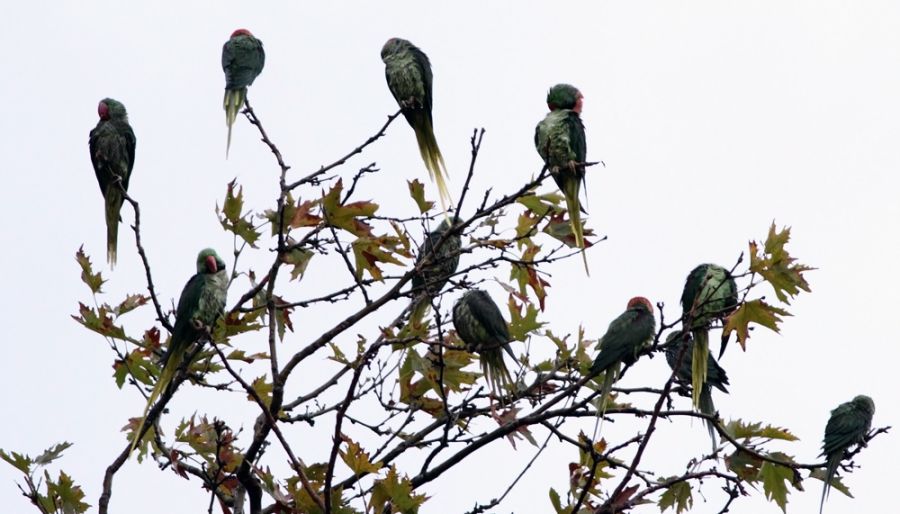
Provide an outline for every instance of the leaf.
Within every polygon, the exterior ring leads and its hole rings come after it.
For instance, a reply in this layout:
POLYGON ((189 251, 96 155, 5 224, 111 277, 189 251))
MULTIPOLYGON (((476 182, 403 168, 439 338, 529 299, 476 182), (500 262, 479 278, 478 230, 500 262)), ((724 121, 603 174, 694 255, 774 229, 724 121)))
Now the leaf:
POLYGON ((724 428, 726 432, 733 438, 737 440, 743 439, 748 440, 756 437, 774 440, 796 441, 800 440, 787 429, 770 425, 763 426, 761 422, 751 423, 745 423, 740 419, 730 421, 724 428))
POLYGON ((372 226, 356 218, 373 216, 379 207, 376 203, 363 201, 342 205, 340 197, 343 188, 342 179, 338 179, 334 187, 322 197, 321 203, 325 220, 332 226, 345 230, 358 237, 372 236, 372 226))
MULTIPOLYGON (((254 390, 261 399, 266 408, 270 406, 272 398, 272 393, 274 388, 273 384, 266 382, 266 377, 264 375, 255 379, 251 384, 252 389, 254 390)), ((250 401, 255 401, 252 395, 248 394, 247 397, 250 401)))
POLYGON ((369 454, 363 450, 359 444, 345 437, 348 444, 347 450, 339 450, 339 454, 344 462, 357 476, 365 474, 378 472, 382 468, 381 460, 373 464, 370 460, 369 454))
POLYGON ((298 203, 290 218, 288 223, 291 228, 298 228, 316 226, 322 222, 322 217, 312 214, 312 209, 320 204, 319 200, 313 201, 309 200, 302 203, 298 199, 298 203))
MULTIPOLYGON (((312 251, 301 248, 296 248, 288 252, 281 253, 280 258, 281 262, 293 266, 291 273, 291 280, 295 280, 299 277, 303 276, 308 266, 310 261, 314 255, 312 251)), ((294 244, 289 237, 288 245, 294 244)))
POLYGON ((680 514, 684 511, 691 509, 693 505, 692 490, 690 483, 686 481, 681 481, 669 486, 660 498, 658 503, 661 513, 670 508, 674 508, 676 514, 680 514))
POLYGON ((727 468, 732 471, 742 479, 751 483, 758 481, 759 471, 763 461, 757 457, 745 451, 739 449, 730 455, 725 457, 724 460, 727 468))
POLYGON ((737 338, 743 349, 746 350, 746 342, 749 337, 749 323, 756 323, 779 333, 780 329, 778 325, 782 320, 781 316, 792 316, 788 311, 768 304, 759 299, 745 302, 736 310, 726 317, 723 336, 728 337, 732 331, 737 331, 737 338))
POLYGON ((102 292, 102 285, 105 283, 100 272, 93 273, 92 266, 90 259, 83 251, 83 244, 76 253, 76 259, 82 270, 81 279, 89 288, 94 295, 102 292))
POLYGON ((58 480, 55 482, 50 479, 49 473, 45 473, 47 485, 47 496, 52 499, 57 511, 63 514, 79 514, 87 511, 90 505, 82 501, 85 495, 80 486, 74 484, 71 478, 62 471, 60 471, 58 480))
POLYGON ((13 452, 8 453, 0 448, 0 458, 8 463, 23 473, 30 476, 32 472, 31 467, 33 463, 32 459, 26 455, 13 452))
POLYGON ((63 451, 72 446, 72 443, 66 442, 59 443, 52 447, 47 449, 40 455, 34 459, 34 463, 39 466, 44 466, 61 457, 63 451))
POLYGON ((423 494, 413 494, 411 481, 406 477, 399 479, 395 466, 391 466, 385 478, 375 481, 372 490, 370 505, 375 513, 383 513, 386 505, 391 506, 387 512, 403 514, 416 514, 419 508, 428 498, 423 494))
POLYGON ((792 483, 794 479, 794 471, 789 467, 778 465, 767 461, 762 464, 759 475, 762 480, 765 494, 770 501, 775 501, 782 511, 786 513, 786 509, 788 489, 786 482, 792 483))
POLYGON ((434 201, 425 201, 424 190, 424 186, 417 178, 411 181, 407 181, 409 189, 410 195, 417 205, 421 214, 431 210, 434 206, 434 201))
POLYGON ((511 266, 510 275, 510 280, 516 280, 518 284, 520 293, 526 295, 526 288, 530 288, 538 301, 542 312, 545 308, 546 288, 551 285, 542 279, 537 273, 537 269, 533 262, 536 255, 541 250, 540 246, 528 242, 526 251, 522 255, 520 259, 521 263, 515 263, 511 266))
MULTIPOLYGON (((835 475, 830 482, 832 488, 839 491, 849 497, 854 498, 846 485, 842 481, 841 477, 835 475)), ((815 478, 824 482, 826 479, 826 472, 824 468, 816 468, 810 472, 810 477, 815 478)))
POLYGON ((773 221, 761 253, 759 251, 759 246, 755 241, 749 242, 750 270, 761 275, 771 286, 779 300, 786 304, 790 304, 790 300, 802 291, 811 292, 810 286, 803 275, 805 271, 815 270, 815 268, 800 264, 784 249, 790 238, 790 227, 785 227, 779 233, 773 221))
POLYGON ((131 341, 126 335, 122 328, 114 324, 112 317, 110 315, 109 307, 105 304, 100 306, 97 311, 83 303, 79 303, 79 316, 74 315, 71 317, 87 328, 104 336, 122 340, 131 341))
POLYGON ((517 341, 526 341, 532 332, 542 327, 544 323, 537 321, 538 308, 529 302, 521 306, 516 301, 514 296, 510 295, 508 301, 508 306, 510 315, 509 332, 511 337, 517 341), (526 307, 523 315, 522 311, 522 306, 526 307))
POLYGON ((564 510, 561 504, 560 499, 560 495, 555 489, 551 487, 549 491, 549 495, 551 503, 554 509, 557 514, 567 514, 568 510, 564 510))
POLYGON ((524 206, 539 217, 545 216, 549 213, 557 213, 564 210, 560 207, 565 198, 560 194, 555 192, 542 195, 537 195, 533 193, 522 196, 516 202, 524 206))
POLYGON ((217 204, 216 212, 221 214, 219 218, 220 223, 224 229, 229 231, 240 237, 252 247, 257 249, 256 242, 261 235, 253 226, 252 222, 247 218, 251 218, 251 213, 242 214, 243 202, 242 186, 239 186, 235 195, 236 180, 232 180, 227 186, 226 197, 220 212, 217 204))
POLYGON ((117 306, 113 310, 117 317, 129 312, 144 305, 149 301, 150 297, 140 294, 130 294, 117 306))
MULTIPOLYGON (((516 449, 515 440, 520 437, 524 438, 534 446, 537 447, 538 445, 527 425, 522 425, 506 435, 513 448, 516 449)), ((501 412, 492 412, 491 417, 501 426, 511 423, 517 420, 517 414, 522 410, 516 407, 511 407, 501 412)))
POLYGON ((354 241, 351 246, 355 257, 356 271, 357 278, 362 278, 362 272, 367 271, 374 280, 382 281, 383 277, 382 271, 378 266, 379 263, 388 263, 402 266, 404 264, 394 256, 394 251, 401 246, 399 239, 395 237, 385 236, 376 237, 361 237, 354 241))
MULTIPOLYGON (((575 235, 570 220, 565 218, 563 213, 551 215, 549 220, 542 231, 555 238, 571 248, 578 248, 575 235)), ((585 227, 585 222, 581 219, 582 232, 583 232, 585 248, 590 248, 594 243, 590 242, 587 238, 594 235, 593 230, 585 227)))

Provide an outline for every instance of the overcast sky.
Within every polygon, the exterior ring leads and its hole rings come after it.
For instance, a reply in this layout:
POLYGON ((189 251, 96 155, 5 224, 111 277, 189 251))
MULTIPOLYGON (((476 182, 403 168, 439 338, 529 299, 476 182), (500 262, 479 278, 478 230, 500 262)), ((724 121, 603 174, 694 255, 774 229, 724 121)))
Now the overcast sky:
MULTIPOLYGON (((588 252, 592 275, 587 281, 578 258, 554 265, 546 317, 560 333, 584 324, 590 338, 599 336, 632 295, 666 303, 673 317, 687 271, 703 261, 731 266, 750 239, 763 239, 771 222, 793 227, 792 253, 819 270, 807 274, 814 293, 798 297, 780 335, 757 329, 746 353, 730 352, 724 361, 732 381, 730 397, 716 396, 723 417, 764 420, 789 428, 802 440, 782 447, 803 462, 815 462, 829 410, 863 392, 876 401, 875 425, 897 424, 898 264, 900 260, 900 30, 900 5, 895 2, 448 2, 439 7, 420 2, 290 3, 213 2, 194 3, 20 2, 5 7, 0 154, 4 188, 1 268, 6 272, 1 300, 5 359, 0 360, 0 448, 35 453, 63 439, 76 443, 61 462, 96 508, 103 471, 125 444, 120 427, 144 405, 134 389, 117 390, 111 376, 113 356, 102 338, 83 329, 70 318, 80 301, 91 302, 72 255, 81 244, 99 265, 105 253, 102 203, 86 147, 99 99, 110 96, 126 104, 137 139, 137 158, 129 191, 142 203, 145 239, 159 291, 167 306, 193 272, 196 251, 215 245, 230 263, 231 239, 220 230, 212 208, 236 176, 250 204, 267 209, 277 194, 276 165, 245 119, 237 119, 230 159, 226 161, 220 47, 234 28, 248 28, 266 44, 266 68, 249 92, 251 101, 297 176, 335 159, 370 136, 397 107, 384 82, 380 47, 392 35, 408 38, 427 52, 434 66, 434 128, 450 169, 452 193, 459 194, 468 160, 468 140, 474 126, 488 129, 473 190, 511 191, 541 168, 531 140, 549 85, 572 82, 584 93, 589 160, 605 160, 587 174, 589 225, 609 239, 588 252)), ((459 512, 499 495, 533 450, 499 443, 431 486, 424 512, 459 512), (497 478, 473 480, 473 470, 497 478)), ((202 512, 208 499, 196 483, 132 460, 117 474, 112 507, 116 512, 202 512)), ((402 121, 391 126, 388 136, 341 171, 345 176, 374 160, 385 172, 363 184, 366 198, 410 205, 404 181, 425 177, 411 131, 402 121)), ((857 500, 833 493, 825 512, 883 512, 896 498, 892 490, 900 445, 892 434, 878 438, 856 461, 863 466, 846 481, 857 500)), ((548 512, 547 487, 566 488, 566 463, 577 457, 567 446, 550 450, 496 512, 548 512)), ((185 387, 163 425, 196 411, 231 416, 233 425, 251 429, 256 408, 236 395, 223 401, 185 387)), ((675 447, 671 437, 650 445, 647 465, 675 475, 698 446, 706 447, 706 432, 695 425, 675 447)), ((129 228, 120 226, 119 265, 110 275, 108 302, 145 285, 129 228)), ((34 512, 13 485, 20 477, 6 464, 0 466, 0 502, 6 512, 34 512)), ((807 479, 805 493, 791 493, 788 512, 813 512, 822 482, 807 479)), ((628 384, 660 383, 665 364, 657 357, 625 378, 628 384)), ((283 343, 289 352, 305 344, 318 321, 298 312, 299 333, 283 343)), ((721 505, 718 489, 707 483, 708 504, 695 494, 695 513, 717 512, 721 505)), ((779 512, 776 504, 756 499, 739 502, 731 513, 779 512)), ((303 288, 328 285, 328 268, 312 266, 303 288)), ((127 328, 138 331, 153 319, 149 310, 125 321, 127 328)), ((645 424, 610 427, 610 436, 631 436, 645 424)), ((295 446, 307 462, 322 460, 319 450, 295 446)), ((262 254, 243 263, 255 266, 270 259, 262 254)), ((250 351, 263 350, 261 340, 250 340, 250 351)), ((353 346, 355 333, 338 342, 353 346)))

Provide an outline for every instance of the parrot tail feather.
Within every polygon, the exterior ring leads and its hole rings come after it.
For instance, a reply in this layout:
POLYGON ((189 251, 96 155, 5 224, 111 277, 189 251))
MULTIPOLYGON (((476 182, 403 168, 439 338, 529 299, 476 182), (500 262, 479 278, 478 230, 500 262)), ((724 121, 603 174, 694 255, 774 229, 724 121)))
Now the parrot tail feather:
POLYGON ((105 216, 107 231, 107 255, 111 268, 115 267, 117 260, 117 242, 118 228, 120 217, 120 212, 124 199, 119 185, 116 181, 107 188, 105 200, 105 216))
POLYGON ((694 407, 702 411, 701 402, 701 394, 707 381, 707 375, 709 352, 709 344, 708 331, 705 329, 695 329, 692 333, 695 342, 694 344, 692 358, 692 399, 694 407))
POLYGON ((227 159, 230 147, 232 131, 232 127, 237 117, 237 115, 245 101, 247 92, 247 87, 233 89, 226 89, 224 99, 224 107, 226 114, 226 124, 228 129, 226 151, 226 157, 227 159))
POLYGON ((828 457, 826 468, 826 475, 824 481, 822 496, 820 502, 820 514, 822 514, 825 501, 830 491, 831 486, 831 482, 835 477, 843 452, 841 452, 837 455, 828 457))
POLYGON ((571 226, 576 242, 576 246, 580 249, 582 256, 586 275, 590 276, 588 265, 585 252, 585 244, 581 219, 581 213, 582 209, 579 199, 580 182, 576 179, 565 180, 565 190, 563 191, 570 220, 571 226))
POLYGON ((502 352, 497 349, 493 349, 481 353, 480 357, 482 370, 494 394, 498 399, 501 404, 503 404, 502 398, 505 393, 504 389, 510 388, 513 383, 511 375, 504 361, 502 352))
MULTIPOLYGON (((699 404, 699 411, 704 414, 712 416, 715 415, 716 411, 712 398, 711 389, 708 384, 704 384, 700 395, 699 404)), ((712 444, 713 451, 717 450, 717 445, 715 425, 713 421, 706 419, 705 421, 712 444)))
POLYGON ((445 214, 448 212, 448 206, 453 202, 447 184, 448 175, 443 157, 436 140, 430 115, 425 110, 417 110, 412 113, 413 125, 417 140, 419 151, 430 177, 434 181, 438 188, 440 201, 445 214))
POLYGON ((618 364, 606 370, 597 406, 597 417, 592 438, 592 441, 595 442, 599 433, 598 429, 602 429, 601 422, 606 411, 606 404, 610 393, 619 371, 619 366, 618 364))
POLYGON ((145 407, 140 425, 134 433, 134 438, 128 454, 132 453, 142 438, 147 415, 151 407, 159 396, 171 382, 180 363, 180 359, 173 358, 171 354, 163 368, 145 407))

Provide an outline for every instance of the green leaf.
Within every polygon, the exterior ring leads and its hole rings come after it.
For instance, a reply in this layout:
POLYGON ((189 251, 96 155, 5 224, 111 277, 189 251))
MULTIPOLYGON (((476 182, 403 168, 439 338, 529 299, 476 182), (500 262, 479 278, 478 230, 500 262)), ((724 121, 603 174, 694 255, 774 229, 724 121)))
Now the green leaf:
POLYGON ((555 489, 551 487, 549 491, 549 495, 551 503, 554 509, 557 514, 567 514, 568 510, 564 510, 561 504, 560 497, 559 493, 555 489))
POLYGON ((773 440, 795 441, 800 440, 787 429, 770 425, 763 426, 761 422, 751 423, 745 423, 740 419, 730 421, 724 428, 726 432, 733 438, 737 440, 743 439, 748 440, 752 438, 763 438, 773 440))
POLYGON ((53 503, 56 507, 56 512, 60 512, 63 514, 79 514, 87 511, 90 505, 81 500, 86 496, 80 486, 74 484, 71 478, 61 470, 57 482, 51 480, 49 473, 45 473, 47 485, 47 494, 49 498, 53 499, 53 503))
POLYGON ((411 481, 406 477, 400 479, 394 466, 391 466, 385 478, 375 481, 373 486, 370 504, 374 512, 381 513, 387 504, 390 508, 389 512, 393 514, 417 514, 419 507, 428 499, 424 494, 413 494, 411 481))
POLYGON ((776 333, 780 332, 779 324, 782 320, 781 316, 792 316, 789 312, 783 309, 772 306, 760 299, 745 302, 736 310, 726 317, 724 331, 724 335, 729 336, 732 331, 737 332, 737 338, 743 349, 746 350, 746 342, 749 337, 749 323, 756 323, 777 332, 776 333))
POLYGON ((513 295, 509 295, 508 306, 510 315, 509 332, 511 337, 517 341, 526 341, 532 332, 542 327, 544 323, 537 321, 538 309, 531 302, 520 306, 513 295), (525 307, 523 315, 522 308, 525 307))
POLYGON ((679 514, 686 510, 690 510, 693 506, 692 489, 690 483, 686 481, 681 481, 669 486, 660 498, 658 504, 662 513, 669 508, 673 508, 679 514))
POLYGON ((219 218, 220 223, 224 229, 231 232, 240 237, 253 248, 257 248, 256 243, 261 235, 253 226, 250 220, 251 213, 242 214, 243 204, 243 200, 242 187, 238 187, 236 195, 235 192, 236 181, 232 180, 227 187, 226 197, 220 213, 218 206, 216 208, 217 213, 221 214, 219 218))
MULTIPOLYGON (((288 252, 280 254, 281 262, 293 266, 291 273, 291 280, 295 280, 299 277, 302 277, 306 270, 310 261, 314 254, 312 251, 300 248, 296 248, 288 252)), ((289 237, 288 245, 294 244, 292 240, 289 237)))
MULTIPOLYGON (((255 379, 251 384, 252 389, 254 390, 261 399, 266 407, 270 406, 272 398, 272 394, 274 387, 272 383, 266 382, 266 377, 264 375, 255 379)), ((252 395, 248 394, 247 397, 250 401, 255 401, 252 395)))
POLYGON ((89 288, 94 295, 102 292, 102 285, 105 283, 100 272, 93 273, 92 266, 90 259, 83 251, 83 244, 76 253, 76 259, 82 270, 81 279, 89 288))
MULTIPOLYGON (((572 229, 571 221, 565 217, 563 213, 559 213, 551 215, 543 230, 543 232, 560 241, 571 248, 578 248, 575 235, 572 229)), ((585 247, 588 248, 594 245, 587 238, 594 235, 593 229, 586 228, 584 220, 580 220, 581 223, 585 247)))
POLYGON ((129 312, 146 304, 150 299, 149 297, 141 294, 129 294, 120 304, 113 309, 113 311, 117 317, 129 312))
POLYGON ((92 308, 79 302, 79 316, 74 315, 71 317, 87 328, 104 336, 122 340, 131 341, 126 335, 123 329, 114 323, 107 305, 101 305, 96 311, 92 308))
POLYGON ((763 461, 757 457, 745 451, 738 449, 730 455, 725 457, 724 460, 727 468, 732 471, 742 479, 751 483, 758 481, 759 471, 763 461))
POLYGON ((339 450, 339 453, 344 463, 357 475, 361 475, 370 473, 374 473, 380 470, 382 466, 381 461, 373 463, 370 460, 369 454, 363 450, 359 444, 345 437, 348 445, 346 450, 339 450))
POLYGON ((61 457, 63 451, 72 446, 72 443, 66 442, 59 443, 52 447, 47 449, 40 455, 34 459, 34 463, 39 466, 44 466, 61 457))
POLYGON ((794 479, 794 471, 788 467, 775 464, 765 461, 761 466, 759 475, 763 483, 764 491, 767 498, 771 501, 775 501, 782 511, 786 513, 787 496, 788 492, 787 483, 792 483, 794 479))
POLYGON ((546 288, 551 285, 539 276, 536 266, 533 263, 534 259, 541 249, 540 246, 528 242, 526 251, 522 255, 520 259, 521 263, 515 263, 511 266, 510 275, 510 280, 515 280, 518 284, 520 294, 525 295, 527 288, 531 289, 538 302, 542 311, 545 309, 545 299, 547 295, 546 288))
POLYGON ((322 198, 321 204, 325 219, 330 225, 347 231, 359 237, 372 236, 372 226, 356 218, 373 216, 379 207, 376 203, 364 201, 342 205, 340 197, 343 187, 342 181, 340 178, 333 188, 326 194, 322 198))
POLYGON ((784 249, 790 238, 790 227, 785 227, 779 233, 773 221, 761 253, 758 244, 754 241, 749 243, 750 265, 750 270, 761 275, 771 286, 780 301, 787 304, 802 291, 811 292, 810 287, 803 274, 806 271, 814 270, 815 268, 800 264, 784 249))
POLYGON ((32 459, 26 455, 13 452, 8 453, 0 448, 0 458, 8 463, 23 473, 30 476, 32 471, 31 467, 33 463, 32 459))
POLYGON ((426 201, 424 194, 424 186, 417 178, 412 181, 407 181, 409 189, 410 195, 417 205, 419 209, 420 213, 424 213, 432 209, 434 205, 434 201, 426 201))
MULTIPOLYGON (((835 475, 830 482, 832 488, 839 491, 849 497, 854 498, 846 485, 842 481, 841 477, 835 475)), ((816 468, 810 472, 810 477, 815 478, 824 482, 827 474, 825 468, 816 468)))
POLYGON ((383 279, 382 271, 378 266, 379 263, 388 263, 402 266, 404 264, 394 256, 395 251, 402 247, 398 238, 385 235, 377 237, 360 237, 351 244, 355 260, 356 269, 355 271, 358 278, 362 278, 363 271, 367 271, 373 279, 380 281, 383 279))

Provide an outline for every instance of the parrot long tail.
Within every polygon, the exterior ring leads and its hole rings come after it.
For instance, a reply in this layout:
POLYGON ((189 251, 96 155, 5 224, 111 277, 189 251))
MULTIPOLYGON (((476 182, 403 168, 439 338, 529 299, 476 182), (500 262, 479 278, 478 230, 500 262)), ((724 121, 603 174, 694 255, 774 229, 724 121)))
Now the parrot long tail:
POLYGON ((842 451, 836 455, 828 457, 826 469, 826 474, 824 482, 822 496, 820 502, 820 514, 822 514, 824 503, 830 491, 831 483, 835 476, 837 471, 837 469, 843 455, 842 451))
POLYGON ((226 123, 228 130, 227 136, 226 159, 229 154, 232 131, 232 127, 236 119, 237 115, 245 101, 247 93, 247 87, 233 89, 226 89, 224 97, 224 107, 226 114, 226 123))
POLYGON ((607 369, 604 377, 604 381, 601 387, 601 392, 598 400, 597 415, 592 440, 596 442, 601 421, 606 411, 606 404, 613 385, 615 382, 619 372, 620 364, 616 364, 608 369, 607 369))
POLYGON ((482 370, 495 396, 500 399, 500 404, 505 393, 504 389, 513 384, 511 375, 503 359, 503 354, 497 347, 493 349, 481 352, 480 357, 482 370))
POLYGON ((141 436, 146 420, 147 415, 151 407, 159 396, 171 382, 177 370, 181 363, 181 356, 171 351, 170 345, 170 351, 156 384, 149 397, 143 413, 141 423, 138 428, 134 433, 134 438, 129 453, 133 452, 140 440, 141 436))
MULTIPOLYGON (((708 384, 705 384, 702 389, 699 400, 699 411, 704 414, 709 415, 714 415, 716 411, 712 398, 711 389, 708 384)), ((717 448, 716 432, 714 422, 710 420, 705 420, 710 438, 712 442, 712 448, 714 452, 717 448)))
POLYGON ((709 343, 708 330, 704 329, 696 329, 691 332, 694 340, 692 359, 692 399, 694 407, 702 410, 701 405, 701 393, 707 381, 707 376, 709 352, 709 343))
POLYGON ((581 252, 584 264, 586 274, 590 277, 585 251, 585 245, 581 220, 581 214, 582 208, 579 199, 580 187, 580 183, 575 177, 564 181, 565 186, 563 191, 570 220, 572 230, 576 240, 576 244, 581 252))
POLYGON ((107 253, 108 261, 113 269, 117 261, 117 242, 118 228, 120 217, 120 212, 124 199, 122 192, 118 183, 116 182, 108 186, 105 197, 105 216, 107 232, 107 253))
POLYGON ((448 212, 448 206, 452 201, 446 181, 448 174, 446 170, 446 166, 434 134, 432 121, 429 113, 422 109, 408 111, 407 118, 414 129, 420 154, 432 180, 437 185, 441 204, 445 214, 448 212))

